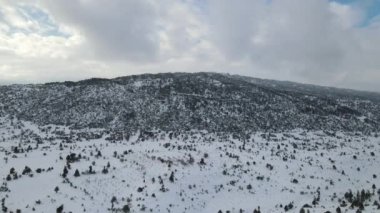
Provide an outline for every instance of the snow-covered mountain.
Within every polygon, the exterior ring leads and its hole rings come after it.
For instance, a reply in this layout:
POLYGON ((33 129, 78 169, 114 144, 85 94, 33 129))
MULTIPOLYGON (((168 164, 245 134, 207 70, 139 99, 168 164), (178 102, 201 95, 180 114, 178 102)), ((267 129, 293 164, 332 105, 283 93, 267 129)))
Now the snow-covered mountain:
POLYGON ((167 73, 163 74, 130 76, 112 79, 93 79, 77 82, 52 83, 37 85, 0 86, 0 212, 149 212, 240 212, 315 212, 380 212, 380 137, 380 94, 300 84, 213 73, 167 73))
POLYGON ((253 78, 212 73, 168 73, 163 74, 130 76, 112 79, 92 79, 76 82, 53 83, 38 85, 16 85, 0 87, 0 106, 7 114, 42 125, 48 124, 65 125, 74 128, 82 128, 86 127, 128 131, 159 129, 169 131, 207 130, 213 132, 275 131, 290 130, 300 128, 312 130, 373 131, 380 129, 380 94, 322 87, 285 82, 257 79, 253 78))

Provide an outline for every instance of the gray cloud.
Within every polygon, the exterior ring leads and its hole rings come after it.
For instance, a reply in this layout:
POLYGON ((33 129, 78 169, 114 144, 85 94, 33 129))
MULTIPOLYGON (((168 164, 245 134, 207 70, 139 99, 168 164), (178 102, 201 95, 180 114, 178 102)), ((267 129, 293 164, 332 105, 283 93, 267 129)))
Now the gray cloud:
MULTIPOLYGON (((249 57, 255 63, 261 66, 265 69, 274 70, 279 74, 288 70, 292 72, 305 75, 314 76, 323 73, 335 70, 341 61, 344 53, 342 45, 342 39, 338 37, 345 34, 333 21, 332 13, 328 9, 328 3, 324 1, 296 1, 292 0, 278 1, 273 1, 270 5, 264 2, 260 4, 251 3, 246 5, 236 5, 234 2, 225 0, 222 14, 217 6, 211 8, 217 10, 215 20, 221 20, 216 26, 213 32, 217 38, 218 44, 225 53, 233 58, 237 56, 242 57, 249 57), (250 13, 251 8, 261 8, 256 12, 250 13), (241 6, 248 6, 242 10, 241 6)), ((220 1, 215 1, 218 5, 220 1)))
POLYGON ((69 3, 64 0, 57 0, 53 1, 43 1, 43 4, 51 14, 57 21, 76 28, 83 34, 86 39, 86 46, 84 48, 94 51, 97 56, 104 59, 119 59, 137 61, 141 61, 152 60, 156 55, 158 51, 158 27, 157 23, 158 15, 154 4, 150 1, 130 0, 117 0, 109 1, 105 0, 89 1, 74 0, 69 3))
POLYGON ((342 4, 327 0, 259 0, 255 1, 247 0, 236 1, 224 0, 186 0, 182 1, 172 0, 133 0, 97 1, 77 0, 73 1, 55 0, 31 1, 21 0, 9 2, 0 0, 0 37, 0 83, 9 82, 41 82, 63 80, 76 80, 92 77, 112 77, 149 72, 159 72, 182 71, 186 72, 205 71, 217 71, 283 80, 289 80, 333 86, 380 91, 380 59, 380 16, 371 20, 365 20, 367 4, 342 4), (29 20, 34 14, 19 14, 17 8, 22 5, 24 12, 27 5, 31 5, 47 14, 50 24, 41 23, 41 20, 29 20), (59 31, 50 36, 45 34, 55 28, 59 31), (18 33, 11 32, 13 28, 20 29, 18 33))
MULTIPOLYGON (((238 4, 234 1, 223 0, 221 1, 211 0, 211 24, 216 44, 229 60, 241 60, 247 58, 255 65, 256 69, 266 70, 266 76, 289 80, 298 80, 320 84, 380 90, 380 86, 373 87, 374 76, 377 82, 380 65, 372 56, 378 55, 380 44, 375 35, 379 36, 379 30, 357 27, 360 12, 349 6, 322 0, 301 1, 297 0, 274 0, 269 3, 265 1, 247 1, 243 4, 238 4), (356 78, 364 72, 368 72, 363 76, 356 78), (372 45, 365 46, 369 41, 372 45)), ((258 71, 252 70, 253 75, 258 71)))

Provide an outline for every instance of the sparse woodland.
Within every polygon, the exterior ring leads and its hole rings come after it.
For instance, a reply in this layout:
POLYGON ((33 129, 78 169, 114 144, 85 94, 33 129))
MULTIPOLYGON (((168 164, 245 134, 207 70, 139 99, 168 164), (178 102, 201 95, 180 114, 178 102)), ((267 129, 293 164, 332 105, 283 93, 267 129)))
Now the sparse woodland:
POLYGON ((0 211, 5 212, 217 212, 225 213, 308 212, 380 212, 380 140, 378 136, 380 116, 380 97, 375 94, 318 87, 208 73, 195 74, 167 74, 134 76, 109 80, 95 79, 79 82, 54 83, 42 85, 17 85, 0 87, 0 211))

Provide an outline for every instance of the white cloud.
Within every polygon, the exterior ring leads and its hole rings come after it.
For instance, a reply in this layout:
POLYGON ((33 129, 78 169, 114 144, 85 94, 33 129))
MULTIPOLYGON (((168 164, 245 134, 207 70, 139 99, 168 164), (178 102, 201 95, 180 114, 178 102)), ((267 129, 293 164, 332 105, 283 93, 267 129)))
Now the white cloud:
POLYGON ((67 58, 71 52, 68 49, 80 43, 80 38, 74 37, 66 38, 55 36, 43 36, 36 34, 31 34, 15 33, 10 36, 4 35, 1 36, 0 45, 4 49, 12 52, 16 55, 21 57, 30 58, 44 59, 53 58, 67 58))
POLYGON ((335 19, 338 23, 337 24, 345 28, 350 28, 354 27, 359 24, 363 20, 364 16, 363 11, 359 10, 354 10, 356 9, 349 5, 340 4, 335 2, 330 2, 329 4, 329 8, 330 10, 333 14, 335 19))

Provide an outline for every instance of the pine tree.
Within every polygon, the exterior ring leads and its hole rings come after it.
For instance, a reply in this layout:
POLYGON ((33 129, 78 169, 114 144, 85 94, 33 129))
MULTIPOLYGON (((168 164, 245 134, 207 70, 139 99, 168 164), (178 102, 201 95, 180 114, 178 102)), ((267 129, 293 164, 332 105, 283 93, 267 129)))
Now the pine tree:
POLYGON ((105 166, 102 171, 103 174, 107 174, 108 172, 108 170, 105 166))
POLYGON ((33 171, 27 166, 26 165, 22 173, 24 175, 31 173, 33 171))
POLYGON ((68 173, 68 171, 66 167, 64 167, 62 175, 63 178, 66 178, 68 173))
POLYGON ((205 160, 204 162, 204 158, 201 158, 200 163, 202 165, 206 165, 205 160))
POLYGON ((56 213, 62 213, 63 211, 63 205, 59 206, 56 210, 56 213))
POLYGON ((111 209, 114 209, 114 203, 117 202, 117 199, 114 195, 111 200, 111 209))
POLYGON ((79 171, 77 170, 79 169, 76 169, 74 175, 74 177, 79 177, 80 175, 79 171))
POLYGON ((169 179, 173 184, 174 180, 174 172, 172 172, 169 178, 169 179))
POLYGON ((130 211, 130 209, 129 205, 124 205, 122 209, 123 212, 125 213, 129 213, 130 211))

